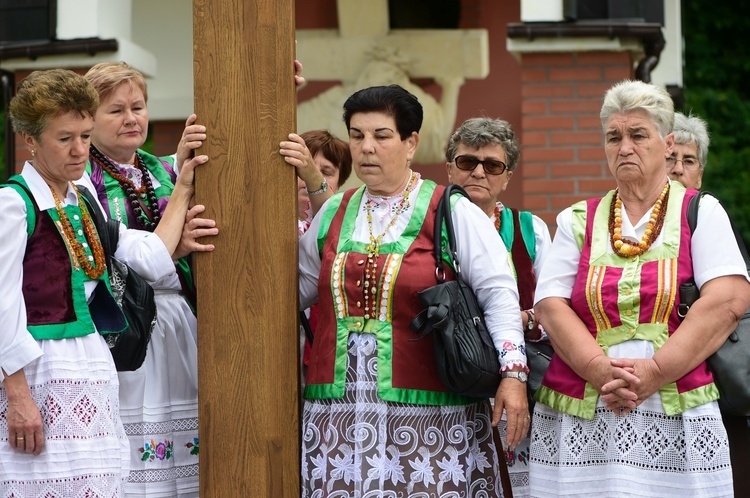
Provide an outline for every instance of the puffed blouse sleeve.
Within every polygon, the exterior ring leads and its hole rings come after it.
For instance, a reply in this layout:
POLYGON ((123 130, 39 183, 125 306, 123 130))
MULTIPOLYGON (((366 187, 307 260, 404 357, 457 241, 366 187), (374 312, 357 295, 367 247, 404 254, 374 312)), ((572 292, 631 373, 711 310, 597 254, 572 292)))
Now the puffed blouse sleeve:
POLYGON ((115 256, 125 262, 147 281, 153 283, 175 272, 175 266, 170 254, 161 239, 153 233, 136 229, 130 229, 121 223, 119 241, 115 256))
POLYGON ((25 201, 11 188, 0 188, 0 239, 2 243, 0 247, 0 367, 6 376, 13 374, 42 355, 41 349, 27 329, 26 310, 22 292, 23 272, 23 262, 27 241, 27 217, 25 201))
POLYGON ((462 280, 473 289, 479 304, 484 311, 486 322, 496 348, 499 352, 501 371, 517 366, 526 367, 526 358, 519 303, 519 297, 516 282, 510 268, 508 254, 502 241, 489 217, 466 198, 461 198, 455 203, 452 213, 462 280))

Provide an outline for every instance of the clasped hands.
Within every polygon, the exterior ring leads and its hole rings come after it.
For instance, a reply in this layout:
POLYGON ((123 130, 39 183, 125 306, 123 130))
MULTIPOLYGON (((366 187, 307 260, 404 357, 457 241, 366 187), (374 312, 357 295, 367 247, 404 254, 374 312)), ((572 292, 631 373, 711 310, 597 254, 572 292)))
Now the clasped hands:
POLYGON ((644 359, 612 358, 602 355, 592 359, 586 371, 592 373, 586 377, 601 395, 602 401, 606 404, 606 408, 612 411, 617 415, 624 415, 629 413, 655 392, 663 385, 658 365, 653 359, 644 359))

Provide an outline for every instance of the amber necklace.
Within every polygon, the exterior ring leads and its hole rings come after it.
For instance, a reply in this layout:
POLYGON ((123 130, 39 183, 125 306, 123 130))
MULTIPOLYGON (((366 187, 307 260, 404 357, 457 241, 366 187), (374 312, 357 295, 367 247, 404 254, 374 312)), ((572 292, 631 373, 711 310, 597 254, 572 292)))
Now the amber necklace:
POLYGON ((622 240, 622 202, 617 189, 610 207, 609 226, 611 244, 614 252, 622 257, 633 257, 638 256, 646 252, 651 246, 662 230, 666 211, 666 206, 669 195, 670 185, 668 181, 653 207, 650 218, 644 233, 637 245, 632 244, 622 240))
POLYGON ((104 252, 93 222, 77 188, 74 183, 69 183, 77 195, 78 205, 82 215, 82 223, 93 254, 93 265, 82 244, 76 236, 75 231, 68 217, 56 192, 51 186, 49 187, 53 197, 60 222, 63 229, 63 236, 72 250, 79 264, 82 268, 84 272, 90 279, 95 280, 101 277, 104 273, 106 266, 104 252))
POLYGON ((498 204, 496 204, 494 210, 494 215, 495 219, 494 222, 495 228, 498 233, 500 232, 501 222, 501 212, 500 208, 498 204))
POLYGON ((142 183, 140 188, 136 188, 132 180, 120 173, 119 168, 112 160, 102 153, 91 143, 90 150, 91 155, 98 164, 113 178, 118 181, 122 189, 127 196, 134 214, 137 223, 141 225, 145 230, 153 232, 160 220, 160 216, 158 206, 158 199, 155 194, 153 184, 147 169, 140 154, 136 151, 135 155, 136 159, 135 164, 136 168, 141 172, 142 183), (150 206, 152 213, 152 220, 144 213, 139 197, 144 199, 144 205, 150 206))
POLYGON ((400 200, 394 211, 392 216, 385 228, 379 235, 375 236, 373 232, 373 200, 369 195, 365 205, 369 236, 369 243, 366 247, 367 254, 367 258, 364 271, 365 275, 363 284, 364 288, 364 318, 368 320, 371 316, 375 317, 375 312, 377 304, 376 288, 377 282, 377 259, 382 241, 385 235, 395 224, 399 216, 410 207, 409 195, 414 188, 418 177, 417 173, 411 172, 410 178, 403 192, 400 200))

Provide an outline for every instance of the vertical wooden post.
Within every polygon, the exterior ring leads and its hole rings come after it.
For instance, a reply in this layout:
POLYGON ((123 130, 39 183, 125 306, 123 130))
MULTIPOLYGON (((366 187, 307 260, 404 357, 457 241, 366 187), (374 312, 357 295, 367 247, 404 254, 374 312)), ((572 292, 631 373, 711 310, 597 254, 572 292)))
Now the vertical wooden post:
POLYGON ((216 252, 195 257, 198 299, 199 395, 200 409, 200 488, 202 497, 252 496, 257 497, 299 497, 298 369, 296 183, 294 170, 286 165, 278 153, 278 143, 296 128, 296 98, 293 80, 294 40, 294 0, 193 0, 195 107, 200 123, 207 125, 208 139, 199 153, 208 155, 211 161, 199 170, 196 180, 196 201, 207 206, 207 215, 217 220, 221 232, 216 241, 216 252))

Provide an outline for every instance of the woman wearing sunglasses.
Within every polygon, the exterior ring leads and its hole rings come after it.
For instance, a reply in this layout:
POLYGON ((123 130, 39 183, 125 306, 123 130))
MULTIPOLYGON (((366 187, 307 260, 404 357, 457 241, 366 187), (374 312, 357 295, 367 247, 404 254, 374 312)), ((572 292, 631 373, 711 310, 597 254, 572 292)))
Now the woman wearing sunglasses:
MULTIPOLYGON (((462 186, 475 204, 479 206, 493 222, 505 245, 519 290, 519 307, 526 341, 546 340, 534 319, 533 304, 537 276, 551 243, 550 235, 546 224, 538 217, 528 212, 505 207, 498 198, 507 188, 520 157, 520 146, 509 123, 502 120, 484 117, 468 119, 451 136, 446 151, 447 171, 450 182, 462 186)), ((526 438, 515 448, 507 452, 509 470, 514 497, 529 497, 528 458, 530 439, 526 438)))

